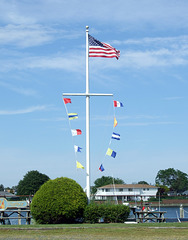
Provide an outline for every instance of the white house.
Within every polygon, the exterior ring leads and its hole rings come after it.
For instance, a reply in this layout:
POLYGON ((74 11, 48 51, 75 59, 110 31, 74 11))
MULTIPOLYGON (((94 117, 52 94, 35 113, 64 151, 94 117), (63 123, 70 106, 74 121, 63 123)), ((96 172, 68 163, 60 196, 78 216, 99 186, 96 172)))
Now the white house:
POLYGON ((98 200, 120 200, 124 202, 125 201, 137 200, 138 201, 142 199, 143 201, 147 201, 150 197, 156 197, 157 191, 158 191, 158 187, 150 185, 144 184, 116 184, 112 185, 108 185, 97 188, 97 191, 95 195, 95 199, 98 200))

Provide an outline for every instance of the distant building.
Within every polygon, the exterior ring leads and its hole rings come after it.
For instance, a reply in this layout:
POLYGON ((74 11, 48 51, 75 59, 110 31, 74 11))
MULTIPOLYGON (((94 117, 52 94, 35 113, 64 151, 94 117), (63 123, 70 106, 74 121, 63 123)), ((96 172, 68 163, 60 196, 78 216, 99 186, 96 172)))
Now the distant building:
POLYGON ((158 191, 158 187, 146 184, 115 184, 113 185, 108 185, 97 188, 97 191, 95 195, 95 199, 98 200, 119 200, 124 202, 127 201, 133 201, 135 200, 140 201, 142 197, 143 202, 144 201, 146 201, 151 197, 156 197, 157 191, 158 191))
POLYGON ((188 195, 188 190, 187 190, 183 192, 182 195, 188 195))
POLYGON ((177 196, 177 191, 168 191, 167 194, 169 196, 177 196))
POLYGON ((10 199, 12 198, 16 198, 17 197, 13 194, 9 192, 4 191, 0 191, 0 195, 1 199, 2 197, 10 199))

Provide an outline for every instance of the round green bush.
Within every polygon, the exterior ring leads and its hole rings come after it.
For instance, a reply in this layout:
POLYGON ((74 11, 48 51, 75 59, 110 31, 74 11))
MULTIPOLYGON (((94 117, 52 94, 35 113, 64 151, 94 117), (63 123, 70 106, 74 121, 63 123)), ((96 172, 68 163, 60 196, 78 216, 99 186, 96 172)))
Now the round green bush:
POLYGON ((87 204, 87 197, 81 186, 75 181, 71 179, 65 177, 61 177, 54 180, 50 180, 43 184, 34 196, 31 206, 31 212, 33 217, 37 223, 44 224, 70 223, 76 222, 76 219, 82 218, 84 210, 87 204))

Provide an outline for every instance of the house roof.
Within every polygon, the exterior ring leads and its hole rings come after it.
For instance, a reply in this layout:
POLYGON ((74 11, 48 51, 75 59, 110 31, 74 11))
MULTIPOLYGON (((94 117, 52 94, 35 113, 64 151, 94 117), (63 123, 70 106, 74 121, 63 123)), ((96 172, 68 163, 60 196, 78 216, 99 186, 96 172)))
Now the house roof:
POLYGON ((153 188, 157 189, 158 187, 152 185, 144 184, 116 184, 112 185, 114 184, 108 184, 110 185, 106 185, 98 188, 98 189, 115 188, 153 188))
POLYGON ((182 194, 187 195, 188 195, 188 190, 187 190, 182 193, 182 194))
POLYGON ((4 191, 0 191, 0 197, 14 197, 15 199, 16 196, 14 194, 4 191))

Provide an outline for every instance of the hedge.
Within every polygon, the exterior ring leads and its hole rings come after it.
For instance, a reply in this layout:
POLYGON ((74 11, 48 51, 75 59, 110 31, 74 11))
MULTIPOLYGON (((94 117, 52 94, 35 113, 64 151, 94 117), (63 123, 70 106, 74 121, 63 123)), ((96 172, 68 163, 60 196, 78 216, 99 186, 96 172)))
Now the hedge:
POLYGON ((85 208, 84 215, 84 221, 87 222, 92 223, 96 223, 100 221, 100 219, 103 219, 104 222, 109 223, 121 223, 125 222, 129 215, 130 211, 129 207, 124 205, 119 205, 105 204, 101 204, 91 203, 85 208))

